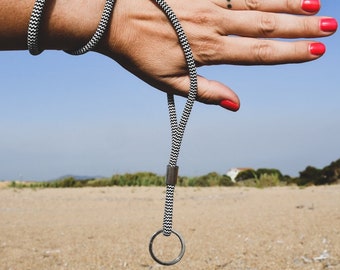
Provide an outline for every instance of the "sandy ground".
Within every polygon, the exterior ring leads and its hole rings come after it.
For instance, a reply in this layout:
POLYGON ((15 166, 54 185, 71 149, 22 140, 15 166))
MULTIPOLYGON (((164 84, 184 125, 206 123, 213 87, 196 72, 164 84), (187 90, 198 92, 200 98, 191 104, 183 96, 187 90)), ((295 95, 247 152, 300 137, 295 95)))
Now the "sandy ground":
MULTIPOLYGON (((81 270, 94 269, 98 270, 113 269, 249 269, 340 269, 340 185, 334 186, 311 187, 302 189, 295 187, 284 187, 263 189, 247 188, 184 188, 176 187, 174 217, 174 229, 182 234, 186 242, 186 252, 182 260, 174 266, 168 267, 159 265, 153 261, 148 252, 149 239, 155 231, 162 227, 163 212, 165 189, 160 187, 122 187, 100 188, 58 189, 0 189, 0 270, 76 269, 81 270)), ((175 236, 165 237, 161 235, 155 239, 155 254, 166 261, 177 256, 179 249, 175 236)))

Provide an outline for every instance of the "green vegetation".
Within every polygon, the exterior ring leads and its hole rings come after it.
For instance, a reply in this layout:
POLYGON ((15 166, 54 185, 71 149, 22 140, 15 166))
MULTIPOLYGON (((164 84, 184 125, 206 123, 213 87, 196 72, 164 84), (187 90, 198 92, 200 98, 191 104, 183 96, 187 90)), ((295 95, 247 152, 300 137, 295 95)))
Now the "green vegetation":
POLYGON ((327 166, 322 169, 318 169, 309 165, 304 171, 300 172, 300 175, 298 179, 296 179, 296 184, 301 185, 312 185, 310 184, 319 185, 330 184, 339 183, 340 181, 340 159, 336 161, 327 166))
MULTIPOLYGON (((58 188, 81 187, 93 187, 116 186, 165 186, 165 181, 164 176, 160 176, 150 172, 140 172, 133 174, 121 174, 123 175, 116 174, 109 178, 86 179, 80 180, 70 177, 53 181, 41 182, 32 182, 28 183, 11 181, 10 187, 17 188, 58 188)), ((210 173, 206 175, 198 177, 178 177, 178 186, 206 187, 211 186, 229 186, 233 185, 231 179, 225 175, 220 175, 217 173, 210 173)))
MULTIPOLYGON (((318 169, 309 165, 304 171, 300 172, 300 176, 296 178, 291 178, 290 176, 284 175, 277 169, 269 169, 261 168, 257 170, 250 170, 242 171, 236 178, 236 183, 232 182, 231 178, 224 174, 222 175, 215 172, 212 172, 202 176, 194 177, 178 176, 177 186, 192 187, 230 186, 243 186, 260 188, 277 186, 290 185, 294 184, 299 186, 331 184, 340 183, 340 159, 322 169, 318 169)), ((15 188, 67 188, 71 187, 75 188, 86 187, 123 186, 164 186, 165 182, 164 177, 150 172, 140 172, 132 174, 116 174, 109 178, 94 178, 78 180, 73 177, 68 177, 54 181, 40 182, 20 182, 12 181, 9 186, 15 188)))

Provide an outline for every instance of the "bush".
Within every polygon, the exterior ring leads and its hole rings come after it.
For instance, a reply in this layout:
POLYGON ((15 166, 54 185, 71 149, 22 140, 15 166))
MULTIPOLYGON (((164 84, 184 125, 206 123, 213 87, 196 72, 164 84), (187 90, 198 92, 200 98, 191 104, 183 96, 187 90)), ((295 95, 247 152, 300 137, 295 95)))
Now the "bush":
POLYGON ((209 179, 207 176, 202 176, 194 178, 193 185, 193 186, 204 187, 208 187, 210 186, 209 179))
POLYGON ((267 174, 269 173, 265 173, 261 174, 257 181, 257 187, 261 188, 266 187, 271 187, 280 185, 280 177, 277 173, 267 174))
POLYGON ((301 185, 305 185, 312 184, 316 183, 320 181, 322 177, 321 174, 321 170, 311 166, 309 166, 303 171, 298 173, 301 174, 297 180, 297 184, 301 186, 301 185))
POLYGON ((284 178, 281 172, 277 169, 271 169, 261 168, 257 170, 256 169, 256 174, 259 179, 261 176, 262 175, 272 175, 272 176, 276 175, 276 177, 280 180, 278 181, 283 181, 284 179, 284 178))
POLYGON ((243 181, 249 179, 257 179, 257 175, 255 170, 250 169, 248 170, 242 171, 238 174, 236 178, 235 177, 236 182, 241 181, 243 181))
POLYGON ((337 183, 340 179, 340 159, 336 161, 331 163, 330 165, 323 168, 321 172, 321 176, 315 184, 318 185, 328 184, 337 183))
POLYGON ((214 186, 218 186, 221 181, 221 177, 218 173, 214 172, 212 172, 202 176, 196 177, 191 181, 191 186, 205 187, 214 186))
POLYGON ((159 176, 153 173, 149 172, 137 172, 139 173, 132 174, 126 173, 128 174, 120 175, 113 175, 111 178, 109 185, 112 186, 162 186, 165 184, 165 180, 164 176, 159 176))
POLYGON ((217 185, 222 186, 233 186, 234 184, 234 183, 229 176, 225 175, 223 175, 220 177, 219 184, 217 185))

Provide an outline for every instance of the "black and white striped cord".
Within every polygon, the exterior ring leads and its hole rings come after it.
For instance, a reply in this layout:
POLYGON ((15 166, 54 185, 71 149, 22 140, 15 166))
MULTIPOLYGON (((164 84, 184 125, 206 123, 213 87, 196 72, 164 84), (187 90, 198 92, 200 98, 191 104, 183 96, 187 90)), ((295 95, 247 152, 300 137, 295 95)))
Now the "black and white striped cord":
MULTIPOLYGON (((197 73, 194 58, 188 40, 180 23, 175 14, 164 0, 154 0, 160 7, 166 15, 176 32, 180 44, 184 53, 186 62, 187 63, 190 80, 190 88, 187 100, 179 123, 177 122, 177 118, 174 97, 171 93, 167 95, 172 138, 172 143, 168 169, 177 171, 177 162, 184 133, 197 93, 197 73)), ((172 222, 173 210, 174 192, 176 181, 166 179, 166 193, 163 224, 163 236, 170 236, 172 231, 172 222)))
POLYGON ((168 106, 171 129, 171 134, 172 140, 170 157, 166 175, 166 193, 163 223, 163 228, 155 233, 150 239, 149 250, 151 257, 160 264, 168 266, 178 263, 183 257, 185 250, 185 244, 183 238, 179 233, 172 229, 173 217, 174 192, 178 174, 178 169, 177 162, 182 141, 187 123, 197 95, 197 71, 193 55, 188 41, 179 21, 174 13, 164 0, 154 0, 164 12, 175 30, 181 47, 184 53, 188 69, 190 80, 190 88, 186 103, 183 110, 179 124, 177 121, 177 117, 174 98, 172 94, 167 94, 168 102, 168 106), (153 247, 153 240, 161 233, 165 236, 170 236, 172 232, 180 240, 181 248, 179 255, 174 259, 170 261, 161 260, 154 254, 153 247))
POLYGON ((33 55, 37 55, 41 53, 43 51, 39 49, 39 43, 38 45, 39 37, 39 30, 43 12, 45 5, 45 0, 36 0, 30 17, 27 36, 27 44, 29 52, 33 55))
MULTIPOLYGON (((27 39, 27 44, 29 52, 33 55, 39 55, 42 51, 39 46, 39 30, 41 22, 46 0, 36 0, 31 15, 29 23, 27 39)), ((65 51, 67 53, 73 55, 79 55, 84 54, 89 51, 93 50, 99 42, 103 36, 108 26, 114 6, 115 0, 106 0, 103 13, 102 14, 101 19, 94 34, 88 43, 79 49, 75 50, 65 51)))
MULTIPOLYGON (((152 256, 157 262, 166 265, 171 265, 176 263, 182 258, 185 249, 183 240, 179 234, 172 229, 174 193, 178 171, 177 162, 182 141, 187 123, 194 103, 197 95, 197 71, 193 55, 189 43, 182 27, 175 14, 164 0, 154 0, 165 14, 171 23, 178 37, 178 39, 184 53, 190 79, 190 88, 186 103, 179 123, 177 121, 177 116, 174 97, 172 94, 167 94, 169 115, 170 120, 172 140, 169 164, 167 168, 166 185, 166 193, 163 224, 163 228, 160 232, 165 236, 170 236, 173 231, 180 239, 182 247, 180 255, 174 260, 170 262, 162 262, 155 257, 152 250, 152 245, 154 238, 158 235, 158 231, 151 239, 149 248, 152 256)), ((33 55, 39 55, 42 51, 39 47, 38 39, 39 35, 39 29, 45 4, 45 0, 36 0, 31 16, 29 24, 27 41, 29 52, 33 55)), ((80 49, 66 52, 73 55, 81 55, 93 49, 101 39, 107 28, 114 5, 115 0, 107 0, 104 9, 101 19, 96 31, 89 42, 80 49)))
POLYGON ((115 0, 107 0, 105 3, 104 10, 100 21, 94 34, 90 40, 89 42, 79 49, 71 51, 64 51, 67 53, 73 55, 81 55, 86 53, 94 49, 95 47, 99 42, 103 36, 108 26, 114 6, 115 0))

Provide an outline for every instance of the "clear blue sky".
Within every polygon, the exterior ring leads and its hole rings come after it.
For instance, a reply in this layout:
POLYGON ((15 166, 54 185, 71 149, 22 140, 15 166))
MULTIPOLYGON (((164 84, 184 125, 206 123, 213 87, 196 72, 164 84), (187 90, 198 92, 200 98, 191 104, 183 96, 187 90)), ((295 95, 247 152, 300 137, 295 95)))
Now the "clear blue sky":
MULTIPOLYGON (((93 53, 78 57, 70 56, 62 52, 46 52, 35 58, 26 52, 0 52, 1 65, 0 132, 0 180, 50 180, 66 174, 111 176, 116 173, 148 171, 164 175, 170 152, 170 130, 168 117, 166 95, 162 92, 155 90, 126 71, 109 59, 93 53)), ((224 174, 230 167, 276 168, 289 175, 296 176, 309 165, 321 168, 340 157, 340 33, 322 40, 327 46, 327 53, 319 60, 304 64, 261 67, 221 66, 208 67, 199 69, 199 73, 227 84, 237 91, 242 103, 240 112, 232 113, 218 107, 196 103, 187 128, 178 163, 181 175, 200 175, 214 171, 224 174)), ((324 0, 320 14, 335 17, 340 21, 340 0, 324 0)), ((176 98, 180 108, 185 99, 176 98)))

